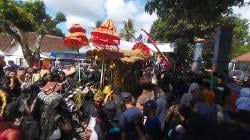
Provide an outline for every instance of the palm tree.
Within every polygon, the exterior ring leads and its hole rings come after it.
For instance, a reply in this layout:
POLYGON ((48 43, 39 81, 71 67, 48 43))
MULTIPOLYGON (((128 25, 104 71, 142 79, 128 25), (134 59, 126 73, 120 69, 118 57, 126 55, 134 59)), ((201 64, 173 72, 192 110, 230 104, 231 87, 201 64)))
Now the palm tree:
POLYGON ((96 23, 96 27, 99 27, 102 23, 101 19, 100 21, 99 19, 96 23))
POLYGON ((121 31, 120 36, 126 40, 127 41, 132 41, 130 40, 134 39, 134 35, 135 31, 134 26, 134 21, 132 19, 128 19, 128 20, 123 22, 124 24, 124 26, 122 30, 121 31))

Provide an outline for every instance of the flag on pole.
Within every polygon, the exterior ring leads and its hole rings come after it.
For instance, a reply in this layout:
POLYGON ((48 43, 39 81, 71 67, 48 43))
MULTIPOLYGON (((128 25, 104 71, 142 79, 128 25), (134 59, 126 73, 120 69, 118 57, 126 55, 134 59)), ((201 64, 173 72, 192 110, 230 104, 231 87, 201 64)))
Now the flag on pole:
POLYGON ((165 55, 164 57, 164 55, 159 49, 156 44, 156 42, 153 36, 143 29, 141 29, 144 33, 145 31, 145 33, 149 38, 150 41, 156 49, 161 56, 162 58, 162 60, 164 64, 167 68, 171 68, 171 64, 166 57, 165 55))
POLYGON ((140 41, 138 42, 142 41, 143 36, 142 35, 141 33, 136 39, 136 41, 140 41))

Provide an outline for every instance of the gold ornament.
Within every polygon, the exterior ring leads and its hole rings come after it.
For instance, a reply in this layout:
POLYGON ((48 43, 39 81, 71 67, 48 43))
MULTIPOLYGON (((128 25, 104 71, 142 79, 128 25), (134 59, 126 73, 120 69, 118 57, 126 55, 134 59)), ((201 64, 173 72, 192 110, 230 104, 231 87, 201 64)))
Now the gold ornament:
POLYGON ((1 108, 0 112, 0 116, 2 116, 4 111, 4 109, 6 105, 7 102, 5 94, 1 89, 0 91, 0 99, 1 101, 0 102, 2 103, 0 108, 1 108))
POLYGON ((74 97, 74 101, 75 103, 78 107, 79 108, 83 105, 84 101, 84 93, 83 93, 79 90, 77 90, 75 96, 74 97))

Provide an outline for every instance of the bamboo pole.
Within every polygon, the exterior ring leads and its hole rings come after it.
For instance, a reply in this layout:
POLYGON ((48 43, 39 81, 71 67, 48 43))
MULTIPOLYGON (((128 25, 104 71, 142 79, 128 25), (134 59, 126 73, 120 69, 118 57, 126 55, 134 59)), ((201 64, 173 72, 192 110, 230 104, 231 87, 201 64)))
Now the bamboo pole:
POLYGON ((78 48, 78 69, 79 75, 78 79, 79 77, 79 83, 81 81, 81 77, 80 64, 80 53, 78 48))

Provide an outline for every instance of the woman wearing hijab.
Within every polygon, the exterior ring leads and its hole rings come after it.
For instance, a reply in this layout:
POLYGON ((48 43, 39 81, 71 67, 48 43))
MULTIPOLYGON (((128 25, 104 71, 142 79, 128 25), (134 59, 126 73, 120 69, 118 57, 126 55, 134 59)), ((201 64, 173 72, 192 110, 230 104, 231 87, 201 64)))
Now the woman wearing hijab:
POLYGON ((236 103, 235 103, 238 110, 241 110, 250 111, 250 88, 242 88, 240 91, 240 96, 236 101, 236 103))
POLYGON ((199 85, 196 83, 192 83, 189 88, 188 93, 183 94, 183 95, 180 101, 180 104, 185 104, 183 105, 191 106, 191 103, 193 99, 194 94, 198 94, 199 90, 199 85))

